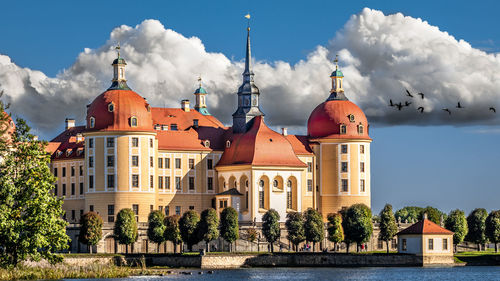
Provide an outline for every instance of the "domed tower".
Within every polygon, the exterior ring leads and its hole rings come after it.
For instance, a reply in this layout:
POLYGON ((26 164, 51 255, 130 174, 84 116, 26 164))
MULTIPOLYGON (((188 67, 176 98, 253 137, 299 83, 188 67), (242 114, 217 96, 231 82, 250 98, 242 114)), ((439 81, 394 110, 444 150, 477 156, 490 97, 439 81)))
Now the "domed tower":
POLYGON ((154 168, 156 145, 151 110, 150 106, 145 99, 128 87, 125 77, 125 62, 118 51, 118 57, 112 63, 114 73, 111 86, 103 93, 95 98, 93 102, 87 106, 86 128, 84 133, 85 141, 85 174, 86 180, 85 211, 94 211, 99 212, 106 222, 113 222, 118 211, 124 208, 132 208, 136 214, 136 218, 141 222, 145 222, 150 211, 150 206, 155 204, 154 184, 155 174, 154 168))
POLYGON ((202 81, 201 77, 198 78, 199 84, 199 88, 196 89, 194 93, 196 102, 195 107, 195 109, 203 115, 211 115, 208 111, 206 103, 206 97, 208 93, 207 92, 202 86, 202 81))
POLYGON ((316 176, 317 180, 316 195, 318 206, 325 217, 330 213, 335 213, 356 203, 362 203, 370 206, 371 202, 370 175, 370 147, 371 139, 368 134, 369 125, 366 117, 362 110, 355 104, 348 100, 343 90, 343 74, 338 68, 338 60, 335 58, 336 68, 331 74, 332 86, 329 98, 314 109, 308 120, 308 135, 317 159, 316 176))

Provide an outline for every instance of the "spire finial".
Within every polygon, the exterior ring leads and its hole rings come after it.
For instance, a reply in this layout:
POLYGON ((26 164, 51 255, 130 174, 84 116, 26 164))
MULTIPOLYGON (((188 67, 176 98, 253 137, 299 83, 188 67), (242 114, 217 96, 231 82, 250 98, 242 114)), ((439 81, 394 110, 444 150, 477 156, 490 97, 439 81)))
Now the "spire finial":
POLYGON ((245 16, 246 19, 247 17, 247 31, 251 30, 250 29, 250 19, 251 17, 249 13, 248 12, 245 16))
POLYGON ((198 77, 199 86, 201 89, 202 85, 202 80, 201 73, 198 77))
POLYGON ((337 53, 335 60, 334 61, 336 66, 336 70, 338 70, 338 55, 337 53))
POLYGON ((118 57, 120 57, 120 50, 121 46, 120 48, 120 42, 118 42, 117 46, 115 48, 117 51, 118 57))

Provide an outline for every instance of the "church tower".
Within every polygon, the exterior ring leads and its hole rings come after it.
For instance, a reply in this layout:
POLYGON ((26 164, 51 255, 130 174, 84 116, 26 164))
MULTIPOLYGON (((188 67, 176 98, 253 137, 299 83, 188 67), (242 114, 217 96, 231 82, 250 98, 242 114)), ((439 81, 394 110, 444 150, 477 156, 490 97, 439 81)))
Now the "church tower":
POLYGON ((264 116, 259 106, 259 95, 260 95, 258 87, 254 84, 254 74, 252 70, 251 63, 250 29, 248 26, 247 31, 247 43, 246 50, 245 69, 243 73, 243 82, 238 91, 238 107, 236 111, 233 115, 233 133, 245 133, 249 127, 249 124, 252 119, 257 116, 264 116))
POLYGON ((203 115, 211 115, 208 111, 207 109, 206 102, 207 91, 202 87, 202 81, 201 77, 198 78, 199 84, 199 88, 194 92, 196 103, 194 108, 203 115))

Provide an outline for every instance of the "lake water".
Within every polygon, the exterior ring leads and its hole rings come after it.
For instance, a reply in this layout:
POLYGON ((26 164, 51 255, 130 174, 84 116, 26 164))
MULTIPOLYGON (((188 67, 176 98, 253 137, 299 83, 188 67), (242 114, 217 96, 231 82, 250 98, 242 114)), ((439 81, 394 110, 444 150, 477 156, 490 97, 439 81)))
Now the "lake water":
MULTIPOLYGON (((120 281, 124 280, 151 281, 182 280, 215 280, 219 281, 230 280, 312 280, 316 281, 325 280, 381 280, 385 281, 396 280, 416 280, 420 281, 431 280, 441 281, 452 280, 479 280, 483 281, 492 280, 500 280, 500 266, 472 266, 470 267, 389 267, 367 268, 258 268, 226 270, 214 270, 214 274, 207 274, 207 270, 182 270, 192 272, 194 275, 187 275, 175 274, 164 276, 147 276, 113 279, 106 279, 106 281, 110 280, 120 281), (201 271, 202 275, 197 274, 201 271)), ((86 279, 89 280, 99 280, 97 279, 86 279)))

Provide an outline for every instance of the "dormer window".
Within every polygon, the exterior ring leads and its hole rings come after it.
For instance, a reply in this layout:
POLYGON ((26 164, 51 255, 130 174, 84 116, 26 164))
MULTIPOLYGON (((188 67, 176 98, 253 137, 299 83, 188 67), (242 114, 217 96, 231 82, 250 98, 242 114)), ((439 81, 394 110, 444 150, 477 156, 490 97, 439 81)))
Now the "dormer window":
POLYGON ((364 130, 362 123, 361 122, 358 126, 358 134, 363 134, 364 130))
POLYGON ((161 126, 158 124, 156 125, 155 126, 155 130, 161 130, 161 126))
POLYGON ((90 128, 94 128, 95 126, 95 119, 94 117, 90 117, 89 120, 89 126, 90 128))
POLYGON ((133 116, 132 118, 131 116, 130 123, 131 127, 136 127, 138 126, 138 122, 137 117, 133 116))
POLYGON ((204 142, 204 146, 207 148, 211 147, 210 146, 210 141, 209 140, 205 140, 204 142))
POLYGON ((113 112, 115 107, 114 104, 115 103, 112 103, 108 104, 108 110, 109 112, 113 112))
POLYGON ((230 148, 231 144, 231 143, 228 139, 226 142, 226 148, 230 148))
POLYGON ((341 124, 340 127, 340 134, 346 134, 346 125, 345 124, 341 124))
POLYGON ((163 131, 167 131, 168 129, 168 125, 162 125, 162 129, 163 131))
POLYGON ((194 127, 198 127, 199 125, 199 120, 197 119, 193 119, 193 125, 194 127))
POLYGON ((147 106, 147 111, 150 112, 151 110, 151 108, 149 104, 147 106))
POLYGON ((353 114, 349 114, 348 117, 350 122, 355 122, 355 116, 353 114))
POLYGON ((72 151, 73 150, 67 150, 66 153, 66 157, 69 157, 71 155, 72 151))
POLYGON ((57 151, 56 156, 56 157, 60 157, 62 155, 62 151, 57 151))
POLYGON ((177 131, 178 129, 178 128, 177 124, 171 124, 170 126, 172 131, 177 131))

